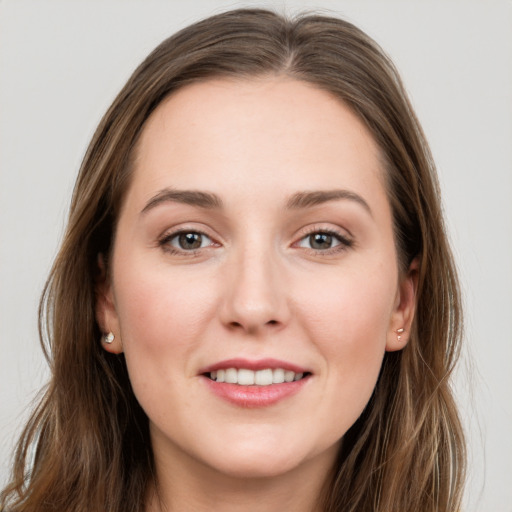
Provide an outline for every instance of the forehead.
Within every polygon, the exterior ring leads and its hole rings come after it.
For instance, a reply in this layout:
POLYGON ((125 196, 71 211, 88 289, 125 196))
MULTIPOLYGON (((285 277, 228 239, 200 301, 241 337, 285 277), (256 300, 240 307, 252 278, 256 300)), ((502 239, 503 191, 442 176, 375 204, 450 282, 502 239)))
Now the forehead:
POLYGON ((207 189, 220 194, 235 190, 267 193, 269 189, 284 194, 300 189, 325 189, 331 187, 351 186, 359 194, 365 187, 382 188, 382 170, 378 148, 366 127, 346 105, 332 95, 308 83, 281 77, 269 77, 250 80, 216 79, 187 86, 179 90, 164 101, 149 118, 142 132, 137 148, 131 194, 135 192, 141 197, 166 187, 207 189))

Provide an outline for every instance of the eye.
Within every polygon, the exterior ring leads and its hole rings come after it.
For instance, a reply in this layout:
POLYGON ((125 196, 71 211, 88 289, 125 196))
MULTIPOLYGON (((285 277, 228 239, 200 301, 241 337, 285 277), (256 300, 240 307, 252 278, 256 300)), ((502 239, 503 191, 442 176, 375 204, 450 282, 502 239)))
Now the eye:
POLYGON ((297 246, 317 251, 326 252, 330 250, 342 250, 352 245, 352 241, 338 233, 330 231, 315 231, 302 238, 297 244, 297 246))
POLYGON ((161 241, 161 245, 180 251, 192 251, 204 248, 212 245, 213 243, 210 237, 209 237, 203 233, 195 231, 181 231, 168 235, 161 241))

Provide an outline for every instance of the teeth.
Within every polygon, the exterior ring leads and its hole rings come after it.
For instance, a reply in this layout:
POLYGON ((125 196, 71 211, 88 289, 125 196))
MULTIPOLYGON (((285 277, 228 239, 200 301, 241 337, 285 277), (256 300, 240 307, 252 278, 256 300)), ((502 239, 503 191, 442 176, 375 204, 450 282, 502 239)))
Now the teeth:
POLYGON ((238 384, 243 385, 253 385, 255 382, 255 372, 252 371, 247 369, 239 369, 238 372, 238 384))
POLYGON ((228 383, 238 383, 238 373, 236 369, 234 368, 230 368, 225 370, 225 382, 228 383))
POLYGON ((265 370, 260 370, 255 372, 254 382, 256 385, 265 386, 269 385, 273 383, 273 373, 271 369, 263 369, 265 370))
POLYGON ((291 382, 294 380, 295 374, 294 372, 290 371, 285 371, 284 374, 284 378, 285 382, 291 382))
POLYGON ((274 370, 273 371, 273 383, 283 383, 285 380, 285 376, 284 378, 285 372, 283 369, 276 369, 274 370))
POLYGON ((244 369, 229 368, 225 370, 221 369, 210 373, 210 378, 217 382, 223 382, 247 386, 253 385, 266 386, 273 384, 279 384, 285 382, 291 382, 299 380, 303 378, 304 374, 282 369, 266 369, 255 371, 244 369))

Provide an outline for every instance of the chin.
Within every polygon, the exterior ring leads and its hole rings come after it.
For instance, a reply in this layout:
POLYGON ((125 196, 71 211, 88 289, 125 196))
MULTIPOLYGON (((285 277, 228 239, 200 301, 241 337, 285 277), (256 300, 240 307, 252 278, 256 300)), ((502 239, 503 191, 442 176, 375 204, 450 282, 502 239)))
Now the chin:
POLYGON ((287 457, 282 454, 278 457, 268 454, 259 454, 256 456, 249 454, 244 454, 243 458, 240 456, 222 460, 214 465, 214 469, 221 473, 233 478, 246 479, 259 479, 272 478, 289 473, 301 465, 301 460, 294 457, 287 457))
POLYGON ((316 449, 312 446, 309 450, 306 443, 287 444, 283 439, 278 440, 274 439, 270 442, 260 438, 256 444, 253 439, 243 443, 230 443, 229 447, 223 446, 219 453, 211 453, 209 465, 217 471, 230 477, 245 479, 258 479, 271 478, 290 473, 310 463, 315 459, 322 459, 326 456, 325 462, 329 465, 333 463, 337 452, 339 443, 328 448, 316 449))

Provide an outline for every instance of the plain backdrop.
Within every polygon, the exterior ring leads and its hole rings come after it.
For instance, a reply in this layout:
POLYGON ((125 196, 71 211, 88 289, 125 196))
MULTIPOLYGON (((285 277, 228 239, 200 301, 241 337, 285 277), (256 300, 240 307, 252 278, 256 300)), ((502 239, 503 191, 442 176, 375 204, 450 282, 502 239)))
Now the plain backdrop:
POLYGON ((48 375, 39 345, 36 324, 38 299, 62 235, 73 182, 86 146, 101 116, 138 63, 158 43, 178 29, 198 19, 229 8, 252 5, 272 7, 291 14, 304 8, 340 15, 357 24, 378 41, 391 56, 401 72, 437 161, 448 225, 462 279, 467 319, 466 343, 461 364, 454 383, 469 441, 470 457, 466 511, 512 512, 512 1, 433 0, 283 1, 270 2, 118 0, 97 1, 91 0, 0 0, 0 487, 6 482, 11 450, 32 399, 48 375))

